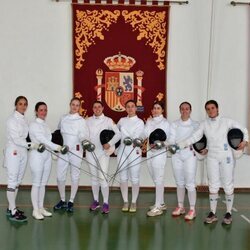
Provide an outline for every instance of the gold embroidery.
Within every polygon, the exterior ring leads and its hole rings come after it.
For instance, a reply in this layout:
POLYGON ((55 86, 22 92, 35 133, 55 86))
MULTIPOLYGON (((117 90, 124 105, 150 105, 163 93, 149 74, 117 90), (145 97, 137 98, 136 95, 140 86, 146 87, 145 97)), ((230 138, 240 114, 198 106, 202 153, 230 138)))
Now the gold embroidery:
POLYGON ((87 53, 89 47, 93 44, 95 44, 95 39, 98 38, 101 40, 104 40, 103 30, 108 31, 111 24, 116 23, 118 18, 120 15, 120 10, 115 10, 112 12, 107 10, 103 10, 97 11, 98 10, 89 11, 91 10, 82 11, 76 10, 76 16, 77 20, 75 23, 76 27, 75 28, 76 37, 75 35, 75 43, 77 48, 75 51, 76 61, 75 68, 79 69, 82 67, 85 60, 83 57, 85 53, 87 53))
POLYGON ((153 51, 157 56, 156 62, 159 69, 164 71, 165 65, 165 50, 164 50, 166 43, 166 20, 165 22, 166 13, 165 11, 161 12, 151 11, 140 11, 142 10, 128 12, 127 10, 123 10, 121 15, 125 18, 125 23, 130 23, 134 31, 139 31, 139 35, 137 36, 137 40, 142 40, 144 37, 146 40, 146 45, 152 46, 153 51))
POLYGON ((164 96, 164 94, 160 92, 159 92, 156 97, 155 100, 158 101, 162 101, 162 100, 164 96))
POLYGON ((77 92, 73 95, 75 95, 75 97, 80 99, 80 103, 81 103, 80 107, 79 114, 84 117, 87 118, 86 112, 87 114, 87 109, 84 109, 83 106, 84 102, 85 102, 82 98, 82 94, 79 92, 77 92))

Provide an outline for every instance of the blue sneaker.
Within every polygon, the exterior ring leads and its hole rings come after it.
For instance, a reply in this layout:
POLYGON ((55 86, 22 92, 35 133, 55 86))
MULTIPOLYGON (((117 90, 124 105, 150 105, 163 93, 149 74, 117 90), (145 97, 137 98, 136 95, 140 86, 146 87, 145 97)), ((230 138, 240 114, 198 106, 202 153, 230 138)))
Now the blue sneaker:
POLYGON ((69 201, 67 205, 66 211, 70 213, 73 213, 74 209, 73 206, 75 205, 73 203, 69 201))
POLYGON ((91 210, 89 211, 94 211, 98 209, 99 207, 100 209, 100 205, 98 201, 94 200, 89 209, 91 210))
POLYGON ((108 214, 109 212, 109 204, 105 203, 104 203, 102 207, 102 213, 104 214, 108 214))
POLYGON ((59 210, 68 208, 67 207, 67 202, 61 200, 52 208, 55 210, 59 210))

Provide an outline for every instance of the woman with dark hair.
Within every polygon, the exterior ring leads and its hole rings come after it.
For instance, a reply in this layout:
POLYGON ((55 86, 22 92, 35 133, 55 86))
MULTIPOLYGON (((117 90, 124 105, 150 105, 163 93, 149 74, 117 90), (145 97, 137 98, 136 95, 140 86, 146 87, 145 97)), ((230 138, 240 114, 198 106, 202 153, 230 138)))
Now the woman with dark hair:
POLYGON ((136 212, 136 204, 139 193, 140 168, 141 156, 142 153, 141 148, 132 144, 130 145, 124 145, 124 139, 126 138, 135 139, 142 138, 144 129, 144 124, 142 120, 136 116, 136 112, 137 108, 136 104, 134 100, 128 100, 125 105, 126 111, 128 116, 120 119, 117 125, 121 133, 121 144, 118 150, 118 155, 117 159, 119 164, 118 165, 119 172, 120 178, 120 184, 121 192, 124 204, 122 210, 124 212, 136 212), (130 178, 132 185, 132 201, 130 207, 128 201, 128 181, 130 178))
MULTIPOLYGON (((51 153, 46 150, 43 152, 38 152, 37 150, 33 150, 30 152, 29 161, 31 169, 32 179, 31 199, 33 207, 33 211, 32 216, 36 219, 41 220, 45 217, 49 217, 53 214, 44 208, 45 186, 48 181, 51 169, 51 153)), ((30 124, 29 129, 29 133, 31 141, 36 144, 44 144, 49 150, 60 151, 61 146, 51 142, 52 137, 51 132, 45 120, 48 112, 46 103, 42 102, 38 102, 35 106, 36 120, 30 124)))
POLYGON ((147 215, 151 217, 161 215, 166 208, 164 200, 164 182, 166 159, 167 161, 166 149, 164 146, 157 149, 154 140, 159 140, 164 145, 169 136, 170 125, 166 118, 163 117, 164 107, 163 103, 159 102, 155 102, 151 111, 153 116, 147 120, 145 127, 145 135, 148 139, 148 148, 152 148, 147 153, 147 159, 148 157, 147 163, 149 171, 155 185, 155 201, 154 205, 150 207, 150 211, 147 212, 147 215))
POLYGON ((62 117, 59 123, 58 129, 60 130, 63 138, 63 143, 69 147, 69 152, 66 154, 59 154, 59 158, 57 162, 57 180, 58 188, 61 200, 54 206, 54 210, 66 209, 67 212, 73 212, 74 199, 76 195, 78 189, 80 174, 80 170, 83 154, 82 141, 88 138, 88 129, 85 120, 81 117, 79 113, 81 105, 80 99, 75 97, 71 99, 70 104, 70 112, 62 117), (65 188, 66 178, 68 167, 70 167, 71 179, 71 191, 70 198, 68 202, 66 202, 65 192, 65 188))
POLYGON ((7 198, 9 205, 7 210, 7 214, 10 220, 20 222, 26 221, 27 219, 23 212, 16 208, 16 197, 18 192, 18 188, 23 178, 25 171, 27 160, 27 149, 34 148, 37 146, 32 143, 27 143, 26 139, 28 135, 28 123, 24 115, 27 109, 28 105, 28 101, 26 97, 22 96, 18 96, 15 101, 15 110, 13 114, 8 118, 6 126, 6 132, 7 142, 5 148, 5 161, 4 163, 7 168, 7 175, 8 179, 7 190, 7 198))
POLYGON ((231 119, 220 116, 218 103, 214 100, 210 100, 205 103, 205 108, 208 118, 202 121, 197 131, 188 138, 178 143, 180 148, 185 148, 200 140, 204 133, 207 139, 207 147, 208 151, 207 158, 207 170, 209 190, 210 212, 203 223, 210 224, 218 221, 216 214, 218 195, 218 193, 221 183, 225 193, 226 203, 226 213, 224 216, 222 223, 228 225, 232 223, 232 211, 234 196, 234 175, 235 161, 232 148, 230 148, 227 136, 230 129, 237 128, 243 132, 243 141, 238 146, 238 150, 243 150, 247 146, 249 138, 247 129, 243 127, 237 122, 231 119))
MULTIPOLYGON (((195 153, 191 145, 190 147, 177 151, 177 153, 172 156, 172 164, 174 176, 176 182, 177 188, 177 197, 178 205, 172 213, 173 216, 179 216, 185 214, 184 203, 185 193, 187 188, 188 199, 190 207, 189 212, 185 216, 185 220, 193 220, 196 216, 195 206, 196 202, 196 186, 195 181, 197 166, 197 161, 195 153)), ((180 119, 176 120, 171 124, 170 133, 169 143, 175 144, 191 136, 198 127, 200 123, 193 121, 190 117, 192 110, 191 104, 188 102, 182 102, 179 106, 179 110, 181 115, 180 119)))

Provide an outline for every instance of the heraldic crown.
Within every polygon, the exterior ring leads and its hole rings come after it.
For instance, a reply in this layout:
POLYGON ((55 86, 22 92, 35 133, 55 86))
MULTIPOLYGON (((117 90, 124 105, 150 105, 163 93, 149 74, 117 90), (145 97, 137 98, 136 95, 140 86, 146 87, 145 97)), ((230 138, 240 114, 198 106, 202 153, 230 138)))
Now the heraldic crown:
POLYGON ((136 62, 135 59, 129 56, 124 55, 119 52, 119 54, 114 55, 110 57, 105 58, 104 61, 104 62, 110 70, 115 71, 127 71, 131 69, 136 62))

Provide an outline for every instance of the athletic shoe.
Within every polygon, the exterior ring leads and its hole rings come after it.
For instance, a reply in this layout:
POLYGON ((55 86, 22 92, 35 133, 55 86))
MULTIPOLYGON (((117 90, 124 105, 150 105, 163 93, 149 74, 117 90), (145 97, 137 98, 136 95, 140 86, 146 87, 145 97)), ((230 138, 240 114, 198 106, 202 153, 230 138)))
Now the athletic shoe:
POLYGON ((39 220, 43 220, 44 218, 44 217, 40 212, 40 210, 33 210, 32 216, 36 219, 39 220))
POLYGON ((23 214, 22 214, 17 211, 16 211, 14 215, 11 214, 9 218, 9 220, 16 222, 23 222, 27 221, 27 217, 23 214))
POLYGON ((185 208, 181 207, 176 207, 174 211, 172 212, 172 216, 179 216, 185 214, 185 208))
POLYGON ((217 216, 212 212, 210 212, 206 218, 204 222, 206 224, 210 224, 214 222, 217 222, 218 220, 217 216))
POLYGON ((52 208, 55 210, 59 210, 68 208, 67 207, 67 202, 61 200, 52 208))
MULTIPOLYGON (((11 210, 7 208, 6 211, 6 216, 10 216, 11 214, 11 210)), ((16 207, 16 211, 17 211, 22 214, 24 214, 24 211, 22 211, 17 208, 16 207)))
POLYGON ((52 213, 48 211, 44 208, 41 208, 39 209, 41 214, 45 217, 51 217, 52 215, 52 213))
POLYGON ((186 216, 185 214, 185 218, 184 216, 185 220, 191 220, 195 219, 196 215, 196 214, 195 210, 189 210, 188 214, 186 216))
MULTIPOLYGON (((161 204, 158 208, 162 210, 163 211, 167 210, 167 208, 166 204, 162 203, 164 204, 161 204)), ((151 210, 157 207, 155 206, 157 205, 152 205, 154 206, 150 206, 149 209, 151 210)))
POLYGON ((157 207, 154 207, 154 208, 147 212, 147 216, 152 217, 159 216, 159 215, 163 214, 163 210, 157 207))
POLYGON ((129 210, 129 203, 127 202, 125 202, 122 208, 123 213, 124 212, 128 212, 129 210))
POLYGON ((74 209, 73 206, 75 205, 73 203, 69 201, 67 205, 66 211, 70 213, 73 213, 74 209))
POLYGON ((224 216, 222 223, 224 225, 230 225, 232 222, 232 216, 228 211, 224 216))
POLYGON ((94 200, 89 209, 91 210, 89 211, 94 211, 100 208, 100 205, 98 201, 94 200))
POLYGON ((136 207, 136 203, 131 203, 131 205, 129 209, 130 214, 131 213, 135 213, 137 208, 136 207))
POLYGON ((102 213, 104 214, 108 214, 109 212, 109 204, 105 203, 104 203, 102 207, 102 213))

